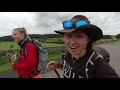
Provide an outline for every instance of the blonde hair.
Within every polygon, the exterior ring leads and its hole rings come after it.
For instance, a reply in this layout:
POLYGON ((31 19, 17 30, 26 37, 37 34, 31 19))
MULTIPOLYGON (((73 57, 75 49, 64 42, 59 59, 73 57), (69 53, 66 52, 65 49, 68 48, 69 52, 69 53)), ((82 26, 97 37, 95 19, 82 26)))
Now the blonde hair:
POLYGON ((16 28, 12 30, 19 30, 20 33, 24 33, 25 37, 27 37, 31 42, 31 38, 29 37, 25 28, 16 28))

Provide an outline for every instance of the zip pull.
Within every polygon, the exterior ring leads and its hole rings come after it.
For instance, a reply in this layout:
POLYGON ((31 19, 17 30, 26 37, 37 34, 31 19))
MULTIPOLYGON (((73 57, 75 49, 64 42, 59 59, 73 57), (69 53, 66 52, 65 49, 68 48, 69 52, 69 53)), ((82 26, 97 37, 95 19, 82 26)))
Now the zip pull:
POLYGON ((75 66, 75 60, 73 58, 73 69, 75 66))
POLYGON ((72 56, 73 64, 73 69, 75 66, 75 60, 77 60, 77 58, 73 57, 72 56))

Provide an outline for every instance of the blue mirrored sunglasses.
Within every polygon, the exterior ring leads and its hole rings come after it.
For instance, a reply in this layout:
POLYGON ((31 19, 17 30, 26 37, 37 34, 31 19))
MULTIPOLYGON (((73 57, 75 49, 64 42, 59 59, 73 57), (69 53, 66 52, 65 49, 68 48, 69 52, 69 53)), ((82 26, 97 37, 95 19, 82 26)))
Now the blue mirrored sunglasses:
POLYGON ((74 24, 71 20, 66 20, 68 21, 64 21, 63 24, 63 28, 66 29, 71 29, 73 27, 73 23, 75 26, 76 27, 78 27, 83 25, 90 24, 89 21, 85 20, 79 20, 74 24))

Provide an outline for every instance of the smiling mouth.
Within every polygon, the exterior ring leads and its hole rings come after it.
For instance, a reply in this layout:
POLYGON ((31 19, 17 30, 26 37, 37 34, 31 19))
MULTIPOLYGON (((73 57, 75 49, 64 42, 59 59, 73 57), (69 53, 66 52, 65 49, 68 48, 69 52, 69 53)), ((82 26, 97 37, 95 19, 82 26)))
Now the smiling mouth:
POLYGON ((69 46, 70 49, 77 49, 79 47, 73 47, 69 46))

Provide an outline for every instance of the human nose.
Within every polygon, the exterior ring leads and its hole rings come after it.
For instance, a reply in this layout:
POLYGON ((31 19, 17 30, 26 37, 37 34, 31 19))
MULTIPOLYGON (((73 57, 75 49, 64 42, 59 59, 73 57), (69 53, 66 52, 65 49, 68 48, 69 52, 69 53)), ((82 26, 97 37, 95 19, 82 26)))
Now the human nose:
POLYGON ((78 38, 72 37, 71 36, 70 43, 76 43, 76 39, 78 38))

